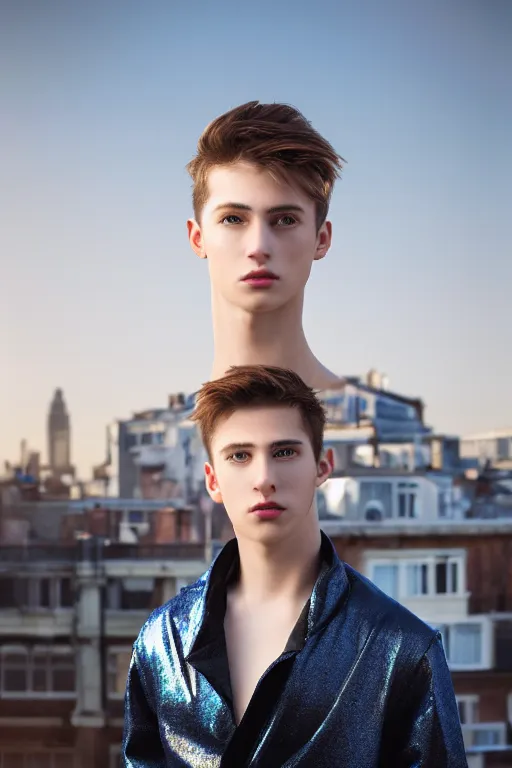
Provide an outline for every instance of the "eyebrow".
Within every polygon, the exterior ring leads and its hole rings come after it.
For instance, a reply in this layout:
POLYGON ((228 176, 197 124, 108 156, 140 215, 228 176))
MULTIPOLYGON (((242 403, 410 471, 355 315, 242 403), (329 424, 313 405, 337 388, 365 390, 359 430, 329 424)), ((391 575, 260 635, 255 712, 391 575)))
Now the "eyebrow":
MULTIPOLYGON (((286 205, 280 205, 269 208, 266 212, 270 214, 288 212, 292 211, 304 213, 304 209, 299 205, 295 204, 288 204, 286 205)), ((234 202, 220 203, 214 210, 214 212, 224 209, 231 209, 249 211, 254 210, 248 205, 234 202)))
MULTIPOLYGON (((252 443, 232 443, 223 447, 220 451, 223 454, 251 449, 257 447, 252 443)), ((303 441, 294 439, 277 440, 270 444, 270 449, 273 450, 280 447, 297 446, 303 445, 303 441)))

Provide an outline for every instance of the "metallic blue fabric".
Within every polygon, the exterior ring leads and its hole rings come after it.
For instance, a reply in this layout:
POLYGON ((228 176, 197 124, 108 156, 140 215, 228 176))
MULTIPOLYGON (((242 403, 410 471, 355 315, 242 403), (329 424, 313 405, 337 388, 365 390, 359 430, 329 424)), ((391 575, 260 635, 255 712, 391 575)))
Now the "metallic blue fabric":
MULTIPOLYGON (((407 768, 467 768, 457 708, 440 636, 407 610, 379 591, 372 583, 338 558, 330 541, 322 533, 323 546, 330 551, 329 567, 319 576, 311 596, 304 641, 295 650, 286 649, 259 681, 253 699, 257 698, 276 665, 290 665, 280 696, 265 702, 269 714, 245 765, 254 768, 407 768)), ((209 620, 209 588, 224 563, 239 556, 235 539, 226 545, 210 569, 197 581, 151 615, 135 641, 126 690, 123 754, 125 768, 225 768, 236 765, 224 756, 236 729, 230 702, 189 661, 201 631, 209 620)))

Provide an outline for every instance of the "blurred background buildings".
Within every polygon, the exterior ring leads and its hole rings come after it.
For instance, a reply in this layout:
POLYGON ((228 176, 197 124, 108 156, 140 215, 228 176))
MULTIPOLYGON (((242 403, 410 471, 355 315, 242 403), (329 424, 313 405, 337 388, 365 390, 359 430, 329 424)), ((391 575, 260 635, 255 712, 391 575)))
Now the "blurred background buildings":
MULTIPOLYGON (((122 728, 123 696, 132 643, 149 612, 198 578, 233 532, 223 506, 212 504, 204 491, 202 468, 205 456, 194 424, 189 419, 195 395, 172 394, 165 406, 141 412, 106 426, 106 456, 87 481, 78 479, 71 463, 71 422, 61 390, 55 390, 48 417, 48 463, 22 442, 19 461, 6 466, 0 484, 0 742, 1 768, 118 767, 122 728)), ((470 768, 512 765, 512 429, 461 438, 437 433, 423 421, 424 403, 391 392, 387 378, 372 370, 364 377, 347 378, 340 387, 322 394, 329 418, 325 444, 335 451, 335 473, 318 492, 318 508, 324 531, 330 535, 341 557, 441 632, 454 683, 470 768)))

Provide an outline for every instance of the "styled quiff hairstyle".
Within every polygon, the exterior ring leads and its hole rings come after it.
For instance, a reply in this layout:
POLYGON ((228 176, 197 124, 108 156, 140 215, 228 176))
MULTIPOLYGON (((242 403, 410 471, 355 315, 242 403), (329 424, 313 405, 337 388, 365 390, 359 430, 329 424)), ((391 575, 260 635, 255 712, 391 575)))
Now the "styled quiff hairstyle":
POLYGON ((344 160, 340 157, 328 141, 321 136, 298 110, 288 105, 276 103, 263 105, 256 100, 237 107, 218 117, 206 127, 198 142, 196 156, 187 164, 187 169, 193 180, 193 205, 195 218, 198 222, 208 197, 208 174, 213 167, 245 161, 268 171, 274 178, 297 184, 315 203, 318 229, 326 218, 335 181, 340 175, 344 160))
POLYGON ((258 406, 271 406, 297 408, 300 413, 304 427, 310 438, 315 458, 318 463, 322 453, 324 428, 326 419, 324 408, 312 389, 293 371, 276 367, 258 365, 232 366, 224 377, 205 383, 199 391, 195 410, 191 418, 198 424, 204 445, 211 461, 211 443, 218 421, 227 417, 239 409, 258 406))

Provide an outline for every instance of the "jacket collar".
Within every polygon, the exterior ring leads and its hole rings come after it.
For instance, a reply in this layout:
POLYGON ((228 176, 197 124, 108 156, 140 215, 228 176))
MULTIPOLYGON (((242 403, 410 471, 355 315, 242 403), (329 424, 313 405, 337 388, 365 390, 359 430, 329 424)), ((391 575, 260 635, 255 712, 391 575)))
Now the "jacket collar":
MULTIPOLYGON (((238 577, 240 566, 238 543, 235 537, 226 544, 203 577, 203 587, 193 608, 193 613, 197 618, 196 629, 189 634, 188 648, 183 649, 187 660, 199 652, 203 655, 208 646, 216 646, 219 641, 219 636, 223 634, 223 623, 226 607, 227 585, 238 577)), ((329 537, 322 530, 321 535, 321 552, 324 565, 314 586, 308 606, 306 634, 304 641, 318 632, 330 621, 348 595, 349 583, 344 564, 339 558, 329 537)), ((301 650, 298 646, 293 650, 301 650)))

